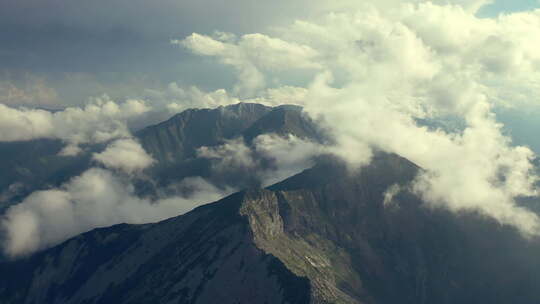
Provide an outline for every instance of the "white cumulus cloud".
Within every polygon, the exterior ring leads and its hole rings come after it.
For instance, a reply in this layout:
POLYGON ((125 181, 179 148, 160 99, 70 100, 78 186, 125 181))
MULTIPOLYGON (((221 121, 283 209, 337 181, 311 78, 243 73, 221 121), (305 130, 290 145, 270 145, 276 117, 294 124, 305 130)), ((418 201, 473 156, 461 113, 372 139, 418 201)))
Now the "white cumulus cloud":
POLYGON ((121 178, 110 171, 96 168, 92 168, 65 184, 61 188, 34 192, 21 203, 9 208, 1 220, 2 227, 6 234, 5 252, 12 257, 29 254, 41 249, 55 245, 69 238, 92 229, 122 223, 128 223, 137 224, 155 222, 187 212, 202 204, 217 200, 232 191, 218 189, 201 178, 187 178, 181 183, 185 187, 189 187, 192 191, 188 197, 170 197, 155 201, 135 196, 133 186, 130 181, 121 178))
MULTIPOLYGON (((540 10, 502 15, 495 18, 479 18, 474 13, 490 1, 393 1, 341 2, 325 7, 333 13, 311 17, 277 29, 268 39, 310 51, 307 63, 313 62, 311 73, 312 80, 303 93, 292 98, 331 133, 337 144, 330 150, 359 167, 369 162, 374 148, 402 155, 424 168, 427 172, 416 180, 416 189, 429 205, 443 206, 455 211, 475 211, 517 228, 526 235, 540 234, 540 223, 538 216, 514 203, 517 196, 537 194, 531 160, 535 155, 526 147, 516 147, 504 133, 493 108, 504 106, 524 106, 537 104, 540 93, 539 35, 540 10), (464 129, 450 131, 425 127, 418 124, 418 118, 438 119, 449 116, 463 122, 464 129)), ((209 36, 194 34, 184 40, 183 45, 197 54, 220 58, 223 64, 249 65, 256 68, 257 77, 238 76, 239 84, 257 79, 257 90, 267 92, 266 83, 258 80, 277 76, 264 64, 271 63, 273 69, 291 71, 306 66, 306 61, 299 61, 299 66, 280 59, 280 51, 270 47, 265 49, 265 59, 274 58, 279 60, 258 61, 258 57, 242 53, 257 52, 256 48, 247 47, 242 39, 222 42, 209 36)), ((256 34, 242 37, 264 37, 256 34)))
POLYGON ((142 170, 152 165, 156 161, 149 155, 148 155, 141 145, 134 139, 120 139, 113 142, 102 152, 93 154, 93 158, 108 168, 121 170, 129 174, 142 170))
POLYGON ((238 72, 239 81, 234 91, 245 96, 251 96, 266 85, 266 81, 263 71, 269 71, 291 69, 317 69, 321 67, 315 60, 319 54, 311 47, 274 38, 259 33, 244 35, 237 41, 219 41, 221 35, 215 38, 208 36, 195 33, 182 40, 173 40, 173 43, 182 45, 196 54, 206 56, 210 56, 218 58, 222 64, 233 66, 238 72))
POLYGON ((37 109, 15 108, 0 104, 0 141, 21 141, 42 138, 48 138, 59 139, 67 143, 68 147, 62 154, 71 155, 77 152, 77 146, 81 144, 105 142, 115 138, 128 137, 130 133, 126 124, 128 119, 144 114, 151 109, 142 100, 128 100, 123 103, 116 103, 105 96, 96 99, 82 108, 74 107, 69 107, 61 111, 54 112, 37 109))

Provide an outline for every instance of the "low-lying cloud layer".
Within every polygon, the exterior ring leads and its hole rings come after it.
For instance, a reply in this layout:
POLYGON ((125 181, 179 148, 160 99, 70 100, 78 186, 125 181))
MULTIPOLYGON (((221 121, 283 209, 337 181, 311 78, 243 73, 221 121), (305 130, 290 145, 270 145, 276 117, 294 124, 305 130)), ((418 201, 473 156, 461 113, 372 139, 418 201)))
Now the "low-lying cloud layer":
POLYGON ((229 175, 235 171, 255 179, 254 181, 260 186, 269 186, 313 166, 315 157, 325 153, 328 153, 329 149, 317 143, 291 135, 284 137, 273 134, 267 134, 256 137, 251 146, 246 145, 242 138, 229 141, 223 145, 212 147, 201 147, 197 152, 197 156, 201 158, 205 158, 213 160, 213 168, 216 173, 221 173, 224 175, 229 175))
POLYGON ((187 212, 199 205, 217 200, 230 192, 218 189, 200 178, 188 178, 183 181, 182 186, 191 188, 191 195, 184 197, 174 197, 166 198, 155 201, 139 197, 134 194, 134 186, 130 181, 117 175, 110 171, 98 168, 92 168, 72 180, 60 188, 36 192, 27 197, 23 202, 9 209, 2 220, 2 225, 6 233, 7 242, 4 247, 7 254, 11 256, 16 256, 28 254, 40 249, 54 245, 69 238, 98 227, 104 227, 120 223, 129 223, 138 224, 158 221, 187 212))
POLYGON ((119 139, 112 143, 102 152, 94 154, 93 158, 106 167, 112 169, 117 169, 129 174, 137 172, 147 168, 156 162, 150 155, 148 155, 141 145, 135 139, 119 139))
POLYGON ((128 119, 142 115, 151 109, 142 100, 129 100, 123 103, 116 103, 105 96, 96 99, 82 108, 70 107, 58 112, 53 112, 39 109, 15 108, 0 104, 0 141, 19 141, 46 138, 59 139, 67 143, 67 149, 60 153, 66 155, 72 155, 79 152, 78 145, 82 144, 107 142, 112 139, 131 136, 126 124, 128 119))

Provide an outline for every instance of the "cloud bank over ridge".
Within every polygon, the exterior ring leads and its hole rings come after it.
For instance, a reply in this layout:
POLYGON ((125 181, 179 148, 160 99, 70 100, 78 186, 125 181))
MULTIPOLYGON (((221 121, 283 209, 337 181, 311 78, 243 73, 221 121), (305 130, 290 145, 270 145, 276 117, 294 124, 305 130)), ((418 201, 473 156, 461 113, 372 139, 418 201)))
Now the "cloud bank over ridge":
MULTIPOLYGON (((423 2, 395 3, 383 9, 380 3, 365 3, 347 12, 336 12, 317 19, 299 20, 289 26, 278 29, 266 38, 311 51, 312 56, 303 56, 302 66, 316 67, 304 99, 298 102, 315 118, 320 118, 337 141, 336 153, 358 166, 369 162, 373 148, 396 153, 408 158, 428 171, 418 179, 415 189, 432 204, 456 211, 473 210, 494 218, 502 223, 517 226, 526 236, 540 233, 540 222, 536 215, 516 205, 514 199, 520 195, 536 195, 535 183, 537 179, 530 162, 534 155, 527 147, 515 147, 505 135, 493 112, 494 106, 534 103, 538 92, 540 56, 537 50, 540 45, 540 11, 523 12, 491 18, 478 18, 474 13, 485 1, 463 3, 459 1, 423 2), (464 121, 465 128, 461 133, 430 129, 417 124, 416 118, 435 118, 453 116, 464 121)), ((219 62, 229 65, 230 53, 214 50, 222 48, 223 42, 209 36, 194 34, 180 42, 196 54, 217 57, 219 62)), ((257 65, 251 57, 236 58, 235 65, 249 65, 266 78, 279 77, 274 71, 298 68, 279 59, 280 53, 268 47, 263 60, 277 65, 270 71, 257 65)), ((243 43, 242 38, 226 47, 251 52, 243 43)), ((246 85, 243 71, 239 70, 237 88, 246 85)))
POLYGON ((16 108, 0 104, 0 141, 6 142, 30 140, 42 138, 60 139, 68 145, 60 154, 72 155, 79 153, 78 144, 90 144, 106 142, 115 138, 130 137, 130 132, 126 123, 128 119, 140 116, 150 110, 144 101, 131 99, 119 104, 106 96, 94 99, 84 107, 69 107, 63 110, 55 112, 40 109, 16 108))
MULTIPOLYGON (((94 154, 94 160, 106 168, 92 167, 59 187, 35 192, 31 194, 20 203, 9 208, 0 220, 0 224, 6 236, 4 251, 11 257, 23 256, 57 244, 69 238, 92 229, 122 223, 140 224, 159 221, 185 213, 200 205, 215 201, 239 189, 215 186, 207 180, 197 176, 183 178, 174 188, 189 190, 182 194, 170 195, 160 195, 156 198, 140 197, 136 192, 136 185, 138 174, 145 178, 143 170, 152 166, 155 161, 144 151, 138 142, 133 139, 119 139, 111 143, 101 152, 94 154)), ((241 140, 233 140, 218 147, 203 147, 198 150, 199 157, 212 159, 217 174, 221 173, 225 176, 231 176, 233 171, 239 171, 258 179, 265 185, 269 185, 306 169, 313 165, 312 158, 321 153, 325 149, 318 144, 292 136, 285 138, 274 135, 263 135, 255 138, 253 147, 249 147, 241 140), (273 166, 265 168, 257 163, 263 159, 272 162, 273 166)))

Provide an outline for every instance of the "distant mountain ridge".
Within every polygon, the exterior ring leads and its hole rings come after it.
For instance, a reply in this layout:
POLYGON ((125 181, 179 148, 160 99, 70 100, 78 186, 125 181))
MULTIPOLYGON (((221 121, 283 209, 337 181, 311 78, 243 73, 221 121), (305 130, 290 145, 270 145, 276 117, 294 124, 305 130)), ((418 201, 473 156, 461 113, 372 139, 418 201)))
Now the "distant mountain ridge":
POLYGON ((176 115, 166 121, 156 125, 148 127, 136 133, 136 137, 140 140, 145 150, 162 163, 178 162, 178 161, 195 156, 195 151, 198 147, 215 145, 229 139, 239 136, 242 132, 267 113, 271 111, 272 108, 257 104, 251 104, 239 103, 239 104, 213 109, 190 109, 176 115))
POLYGON ((260 181, 254 175, 258 169, 254 168, 248 172, 234 174, 232 169, 227 176, 220 176, 221 172, 214 172, 211 159, 199 158, 196 151, 203 147, 217 147, 237 138, 247 146, 253 148, 253 140, 261 135, 274 135, 285 137, 292 135, 305 140, 316 142, 323 142, 325 138, 324 134, 309 117, 303 111, 301 107, 289 105, 270 107, 259 104, 249 103, 240 103, 213 109, 197 109, 187 110, 174 116, 165 122, 145 128, 135 134, 145 150, 159 162, 148 171, 161 188, 177 183, 186 177, 199 176, 208 179, 215 185, 240 189, 257 185, 260 181))
POLYGON ((145 128, 136 133, 136 137, 140 140, 144 148, 161 163, 165 164, 177 162, 194 157, 196 149, 205 146, 215 146, 238 137, 244 137, 248 143, 258 136, 263 134, 294 135, 301 138, 319 140, 323 137, 316 126, 307 115, 303 114, 301 107, 288 105, 273 107, 252 103, 239 103, 233 105, 219 107, 215 109, 190 109, 176 115, 166 121, 156 125, 145 128))
MULTIPOLYGON (((196 150, 203 146, 216 146, 235 138, 244 138, 248 143, 257 136, 264 134, 292 135, 311 140, 319 140, 323 137, 314 123, 303 113, 301 108, 296 106, 286 106, 270 107, 253 103, 239 103, 212 109, 189 109, 175 115, 166 121, 140 130, 134 134, 147 152, 159 162, 149 172, 158 182, 164 185, 177 182, 186 177, 202 173, 207 176, 212 175, 208 160, 196 159, 196 150)), ((0 168, 4 173, 0 178, 0 211, 6 208, 12 203, 20 200, 33 191, 58 186, 92 166, 92 153, 104 150, 104 144, 86 146, 86 151, 74 157, 67 157, 58 155, 64 145, 60 140, 40 139, 31 141, 0 143, 0 168)), ((140 188, 152 187, 147 185, 140 188)))

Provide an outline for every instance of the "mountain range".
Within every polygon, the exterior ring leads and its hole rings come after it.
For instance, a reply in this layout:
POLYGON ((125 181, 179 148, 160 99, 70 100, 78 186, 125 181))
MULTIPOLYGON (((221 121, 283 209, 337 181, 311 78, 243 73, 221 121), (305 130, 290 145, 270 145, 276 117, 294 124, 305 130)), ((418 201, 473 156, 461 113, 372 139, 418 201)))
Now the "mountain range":
MULTIPOLYGON (((248 144, 259 135, 267 134, 294 135, 298 137, 318 141, 324 141, 322 132, 309 117, 303 113, 300 107, 288 105, 273 107, 250 103, 241 103, 214 109, 190 109, 175 115, 167 121, 134 132, 134 136, 157 162, 147 173, 151 176, 150 180, 162 187, 175 183, 189 176, 215 177, 213 181, 221 186, 233 186, 241 188, 259 182, 248 176, 218 177, 211 167, 211 161, 197 156, 195 151, 202 147, 210 147, 222 145, 228 140, 242 138, 248 144)), ((105 149, 105 144, 97 144, 83 145, 84 151, 76 156, 59 156, 64 144, 60 140, 46 139, 38 140, 0 143, 0 169, 3 173, 0 177, 0 211, 21 200, 33 191, 59 186, 75 176, 79 175, 94 164, 92 154, 105 149)), ((146 194, 156 192, 155 186, 141 181, 141 189, 146 194)))
MULTIPOLYGON (((90 231, 28 257, 0 263, 0 298, 3 303, 350 303, 388 304, 393 303, 436 303, 445 304, 510 303, 531 304, 540 302, 540 290, 535 286, 540 278, 540 239, 526 239, 515 229, 473 212, 457 214, 425 202, 412 189, 411 184, 422 168, 399 155, 376 152, 372 162, 359 170, 353 170, 344 162, 331 156, 322 156, 314 160, 314 166, 267 187, 243 177, 233 176, 222 184, 233 184, 242 190, 213 203, 199 207, 186 214, 153 224, 135 225, 122 224, 90 231)), ((143 129, 135 134, 144 148, 159 162, 147 173, 157 180, 157 189, 196 173, 213 181, 219 181, 209 161, 198 157, 197 148, 218 145, 239 137, 249 146, 257 136, 264 134, 292 135, 322 143, 329 139, 298 107, 286 106, 272 108, 254 104, 239 104, 212 110, 187 110, 160 124, 143 129)), ((91 163, 90 153, 100 148, 89 147, 86 155, 60 162, 57 169, 34 175, 34 187, 64 182, 91 163)), ((42 154, 27 168, 4 166, 24 183, 24 168, 35 172, 59 159, 54 154, 61 147, 53 141, 37 141, 25 144, 42 154)), ((25 155, 13 152, 24 164, 25 155)), ((12 143, 13 151, 24 143, 12 143)))

